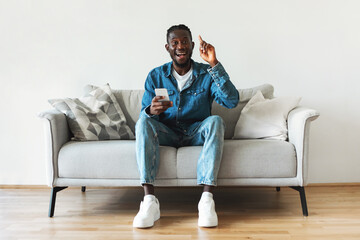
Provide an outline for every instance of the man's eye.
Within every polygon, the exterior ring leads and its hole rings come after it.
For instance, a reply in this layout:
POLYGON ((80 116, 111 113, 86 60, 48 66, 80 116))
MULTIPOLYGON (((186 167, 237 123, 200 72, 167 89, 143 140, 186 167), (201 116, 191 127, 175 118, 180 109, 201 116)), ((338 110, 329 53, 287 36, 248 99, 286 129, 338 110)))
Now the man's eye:
POLYGON ((178 41, 174 41, 173 40, 172 45, 177 45, 178 43, 178 41))
POLYGON ((185 40, 181 42, 183 43, 181 44, 185 44, 189 43, 185 40))

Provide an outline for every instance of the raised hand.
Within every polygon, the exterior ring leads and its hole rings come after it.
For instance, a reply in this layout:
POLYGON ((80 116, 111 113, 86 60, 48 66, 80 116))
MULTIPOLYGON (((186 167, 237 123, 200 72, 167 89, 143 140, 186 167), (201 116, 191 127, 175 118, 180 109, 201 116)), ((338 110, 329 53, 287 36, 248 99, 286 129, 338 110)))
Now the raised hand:
POLYGON ((200 55, 202 58, 204 60, 209 63, 211 67, 214 67, 218 62, 218 60, 217 60, 214 46, 206 42, 202 39, 200 35, 199 34, 199 39, 200 45, 199 49, 200 51, 200 55))

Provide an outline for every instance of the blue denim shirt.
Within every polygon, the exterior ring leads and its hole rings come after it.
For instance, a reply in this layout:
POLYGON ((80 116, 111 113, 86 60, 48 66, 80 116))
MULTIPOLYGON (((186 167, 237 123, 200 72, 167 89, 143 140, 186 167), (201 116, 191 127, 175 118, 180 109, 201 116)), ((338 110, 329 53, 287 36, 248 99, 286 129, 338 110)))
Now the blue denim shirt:
POLYGON ((140 117, 152 117, 163 123, 175 131, 181 132, 186 135, 191 135, 203 120, 211 115, 212 104, 214 100, 221 105, 228 108, 232 108, 236 107, 239 101, 239 94, 237 90, 230 80, 228 75, 220 62, 212 68, 207 64, 198 63, 192 60, 193 74, 192 78, 186 84, 180 92, 178 90, 177 81, 172 75, 172 62, 167 63, 150 71, 145 82, 145 92, 142 99, 142 109, 140 117), (173 107, 168 108, 167 110, 159 115, 150 115, 149 111, 152 99, 155 97, 155 88, 167 88, 170 100, 173 102, 173 107))

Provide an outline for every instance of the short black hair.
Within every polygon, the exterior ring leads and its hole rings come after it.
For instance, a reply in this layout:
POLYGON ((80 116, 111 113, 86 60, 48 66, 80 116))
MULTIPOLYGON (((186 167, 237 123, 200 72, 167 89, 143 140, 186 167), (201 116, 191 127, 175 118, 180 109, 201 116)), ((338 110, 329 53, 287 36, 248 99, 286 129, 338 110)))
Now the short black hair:
POLYGON ((170 27, 167 31, 166 40, 168 43, 168 40, 170 33, 176 30, 183 30, 188 31, 188 32, 190 35, 192 41, 192 35, 190 30, 187 26, 183 24, 178 24, 180 25, 174 25, 170 27))

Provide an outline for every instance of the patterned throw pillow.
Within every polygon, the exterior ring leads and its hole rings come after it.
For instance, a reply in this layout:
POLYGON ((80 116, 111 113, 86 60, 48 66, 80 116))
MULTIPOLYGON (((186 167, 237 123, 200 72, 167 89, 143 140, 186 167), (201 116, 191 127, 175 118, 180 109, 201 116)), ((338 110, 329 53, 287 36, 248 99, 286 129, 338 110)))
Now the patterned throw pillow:
POLYGON ((134 134, 126 123, 126 119, 116 99, 111 90, 110 86, 108 84, 96 88, 81 98, 50 99, 49 102, 52 106, 66 115, 70 129, 74 136, 72 140, 84 141, 97 140, 124 139, 135 139, 134 134))

